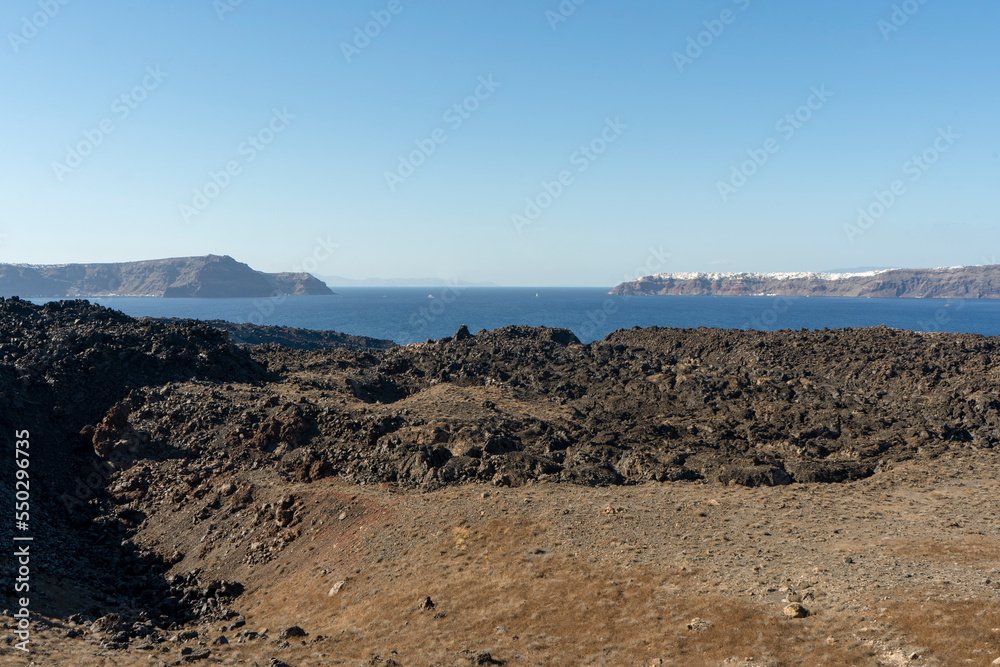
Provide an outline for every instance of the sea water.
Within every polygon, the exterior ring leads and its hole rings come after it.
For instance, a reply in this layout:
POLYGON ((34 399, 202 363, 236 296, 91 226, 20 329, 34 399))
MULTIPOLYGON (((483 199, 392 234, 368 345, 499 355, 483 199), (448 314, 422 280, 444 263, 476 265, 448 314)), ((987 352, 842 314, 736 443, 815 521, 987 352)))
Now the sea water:
MULTIPOLYGON (((484 288, 440 287, 408 288, 341 287, 334 296, 287 296, 229 299, 121 297, 92 298, 88 300, 136 316, 212 319, 328 330, 391 340, 403 344, 452 335, 464 323, 472 332, 512 325, 564 327, 573 331, 583 342, 595 341, 618 329, 634 327, 713 327, 770 330, 885 326, 909 330, 961 332, 1000 336, 1000 300, 886 299, 825 297, 645 296, 611 296, 606 288, 484 288)), ((32 299, 40 303, 51 299, 32 299)))

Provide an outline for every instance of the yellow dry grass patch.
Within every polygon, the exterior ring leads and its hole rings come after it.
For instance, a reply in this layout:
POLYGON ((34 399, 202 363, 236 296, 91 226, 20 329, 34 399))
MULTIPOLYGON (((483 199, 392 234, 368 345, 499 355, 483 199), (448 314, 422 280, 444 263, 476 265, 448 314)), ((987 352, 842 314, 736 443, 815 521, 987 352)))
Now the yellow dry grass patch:
POLYGON ((299 589, 299 578, 286 579, 280 591, 299 600, 303 626, 328 638, 309 648, 350 665, 379 656, 407 665, 463 664, 463 656, 485 651, 514 665, 647 665, 658 659, 673 665, 718 664, 727 658, 754 658, 770 664, 871 665, 871 650, 848 639, 848 630, 822 614, 795 620, 784 618, 779 607, 763 607, 728 598, 690 594, 700 573, 671 567, 655 568, 631 566, 627 561, 596 561, 555 549, 550 553, 538 546, 545 543, 545 526, 511 518, 474 526, 462 523, 441 531, 435 539, 410 546, 403 560, 384 561, 359 568, 335 596, 299 589), (435 608, 422 610, 419 604, 429 595, 435 608), (697 617, 707 622, 703 627, 687 627, 697 617), (842 636, 844 641, 826 642, 829 635, 842 636))
POLYGON ((1000 607, 997 603, 977 600, 963 601, 921 601, 910 600, 895 603, 885 609, 886 618, 915 645, 927 647, 931 655, 938 659, 942 665, 989 665, 1000 653, 1000 607))
POLYGON ((925 561, 946 562, 964 565, 978 565, 986 563, 1000 563, 1000 540, 980 535, 948 535, 939 539, 924 539, 897 541, 890 548, 893 554, 916 562, 925 561))

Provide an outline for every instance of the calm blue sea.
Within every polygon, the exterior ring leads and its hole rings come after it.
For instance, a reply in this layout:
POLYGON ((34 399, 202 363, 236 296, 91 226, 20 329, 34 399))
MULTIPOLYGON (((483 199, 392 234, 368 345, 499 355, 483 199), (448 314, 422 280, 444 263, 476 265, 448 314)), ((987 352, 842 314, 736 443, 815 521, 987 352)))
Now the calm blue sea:
POLYGON ((337 296, 280 297, 251 299, 173 299, 130 297, 93 298, 89 300, 137 316, 214 319, 330 330, 387 339, 403 344, 451 335, 464 323, 473 332, 515 324, 569 328, 584 342, 600 339, 613 330, 635 326, 751 328, 765 330, 857 327, 883 325, 910 330, 1000 334, 1000 300, 876 299, 780 297, 609 296, 604 288, 362 288, 336 288, 337 296))

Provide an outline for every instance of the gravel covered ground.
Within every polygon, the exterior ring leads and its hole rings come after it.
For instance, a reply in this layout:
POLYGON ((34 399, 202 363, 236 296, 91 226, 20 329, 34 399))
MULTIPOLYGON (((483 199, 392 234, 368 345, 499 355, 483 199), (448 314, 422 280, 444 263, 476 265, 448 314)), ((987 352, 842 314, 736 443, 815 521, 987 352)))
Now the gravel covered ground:
MULTIPOLYGON (((584 346, 567 330, 513 327, 403 347, 276 328, 238 331, 240 346, 219 329, 194 321, 139 320, 84 302, 32 303, 0 300, 0 420, 5 433, 28 428, 32 445, 33 612, 37 614, 32 657, 20 656, 8 641, 0 652, 36 664, 167 664, 282 660, 290 664, 677 664, 988 664, 1000 654, 996 582, 1000 579, 995 468, 1000 431, 995 339, 975 335, 925 334, 885 329, 763 332, 632 328, 584 346)), ((13 585, 13 564, 0 573, 7 591, 13 585)), ((12 494, 4 494, 0 508, 12 517, 12 494)), ((12 455, 2 469, 13 480, 12 455)))

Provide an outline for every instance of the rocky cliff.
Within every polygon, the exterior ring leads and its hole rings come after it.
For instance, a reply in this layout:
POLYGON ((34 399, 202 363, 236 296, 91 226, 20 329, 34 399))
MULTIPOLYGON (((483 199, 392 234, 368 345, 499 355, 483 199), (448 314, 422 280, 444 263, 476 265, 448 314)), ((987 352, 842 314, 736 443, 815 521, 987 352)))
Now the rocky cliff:
POLYGON ((1000 265, 922 269, 895 269, 854 273, 664 273, 652 275, 618 285, 609 293, 621 295, 713 295, 746 296, 754 295, 867 297, 890 298, 947 298, 992 299, 1000 298, 1000 265))
POLYGON ((228 256, 209 255, 202 257, 173 258, 119 263, 44 265, 0 264, 0 296, 43 297, 132 296, 223 298, 230 297, 266 297, 276 295, 329 295, 334 293, 324 283, 307 273, 262 273, 228 256))

